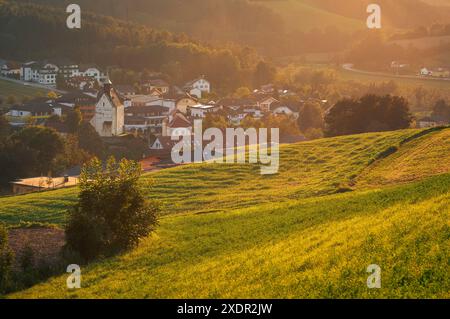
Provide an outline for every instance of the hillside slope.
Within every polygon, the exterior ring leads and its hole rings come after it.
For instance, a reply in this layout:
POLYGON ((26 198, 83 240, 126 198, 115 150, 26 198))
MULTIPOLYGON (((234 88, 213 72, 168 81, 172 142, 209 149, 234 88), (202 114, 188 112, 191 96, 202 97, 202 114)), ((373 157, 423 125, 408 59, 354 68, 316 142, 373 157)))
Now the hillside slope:
MULTIPOLYGON (((157 185, 148 195, 165 200, 165 213, 155 234, 143 240, 138 248, 121 256, 92 264, 82 269, 82 289, 72 292, 65 288, 65 274, 25 291, 9 296, 15 298, 197 298, 415 298, 450 298, 450 266, 447 261, 450 251, 450 174, 428 177, 449 170, 427 171, 450 152, 447 140, 450 129, 437 131, 409 130, 340 137, 284 146, 281 150, 280 173, 274 176, 260 176, 258 167, 242 165, 232 167, 224 165, 190 165, 146 175, 142 181, 153 178, 157 185), (357 183, 353 191, 342 194, 337 193, 350 190, 347 186, 370 168, 387 166, 377 174, 388 177, 398 161, 409 172, 415 167, 420 173, 407 181, 420 180, 413 183, 376 188, 357 183), (366 268, 373 263, 382 268, 382 289, 371 290, 366 287, 366 268), (399 150, 381 160, 381 155, 394 146, 399 150), (415 156, 406 160, 408 153, 415 156)), ((12 197, 0 198, 0 219, 13 225, 22 220, 64 223, 64 208, 75 199, 76 189, 12 197)))
POLYGON ((128 254, 91 265, 82 269, 82 289, 71 292, 66 289, 66 276, 57 277, 44 284, 11 296, 15 298, 247 298, 382 298, 450 297, 450 276, 448 260, 450 243, 450 175, 415 184, 379 191, 345 194, 281 204, 267 204, 231 212, 201 215, 173 216, 163 219, 157 233, 142 242, 139 248, 128 254), (367 289, 366 282, 367 277, 366 268, 372 264, 378 264, 382 270, 382 289, 367 289))
POLYGON ((346 17, 326 10, 319 7, 313 3, 307 3, 307 1, 297 0, 269 0, 265 1, 254 1, 271 9, 282 18, 286 28, 291 31, 295 30, 306 31, 315 28, 321 29, 325 26, 332 26, 347 31, 355 31, 363 29, 366 27, 364 19, 358 19, 346 17))
MULTIPOLYGON (((188 165, 145 175, 142 181, 144 188, 149 180, 154 180, 154 187, 147 190, 149 197, 163 201, 164 207, 163 214, 201 213, 223 211, 252 206, 260 203, 288 201, 290 200, 332 194, 344 187, 366 167, 379 153, 392 146, 398 145, 401 141, 417 133, 417 129, 393 132, 364 134, 356 136, 349 136, 318 140, 304 143, 282 146, 280 152, 280 162, 279 175, 261 176, 259 165, 241 165, 225 164, 221 165, 203 164, 188 165)), ((76 189, 65 189, 50 192, 29 194, 17 197, 0 197, 0 221, 16 224, 22 222, 46 222, 60 224, 64 223, 65 208, 76 200, 76 189)))
POLYGON ((449 129, 420 137, 402 146, 396 153, 391 155, 386 158, 376 162, 372 165, 368 166, 358 178, 357 182, 359 186, 365 185, 376 186, 390 185, 408 182, 428 176, 443 174, 450 171, 450 131, 449 129))

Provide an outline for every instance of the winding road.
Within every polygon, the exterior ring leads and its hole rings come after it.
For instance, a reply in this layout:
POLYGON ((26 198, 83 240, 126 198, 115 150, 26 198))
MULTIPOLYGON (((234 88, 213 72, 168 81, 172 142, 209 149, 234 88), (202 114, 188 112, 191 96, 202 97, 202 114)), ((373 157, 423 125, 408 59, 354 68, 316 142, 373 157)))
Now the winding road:
POLYGON ((377 72, 373 72, 355 69, 353 64, 349 63, 348 63, 341 65, 344 70, 360 74, 372 76, 395 78, 406 79, 420 80, 439 81, 450 81, 450 78, 438 78, 426 77, 407 75, 395 75, 387 73, 377 72))

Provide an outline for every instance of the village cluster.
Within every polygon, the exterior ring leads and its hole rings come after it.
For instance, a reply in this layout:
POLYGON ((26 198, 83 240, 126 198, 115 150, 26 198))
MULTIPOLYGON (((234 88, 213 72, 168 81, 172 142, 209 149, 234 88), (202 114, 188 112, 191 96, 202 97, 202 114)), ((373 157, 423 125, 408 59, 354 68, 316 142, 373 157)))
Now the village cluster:
MULTIPOLYGON (((142 80, 137 89, 135 85, 113 85, 105 71, 95 65, 81 65, 68 61, 36 62, 32 61, 17 65, 6 63, 1 66, 1 76, 19 79, 26 85, 44 85, 48 87, 55 88, 55 92, 60 92, 56 98, 42 97, 12 106, 7 114, 12 125, 23 125, 27 123, 27 119, 32 118, 44 125, 52 126, 52 122, 46 121, 52 115, 63 116, 75 108, 79 109, 82 115, 83 121, 90 123, 101 137, 105 138, 121 136, 127 134, 134 134, 148 138, 150 151, 159 152, 168 152, 174 146, 171 135, 185 135, 191 132, 194 119, 204 119, 209 113, 220 112, 225 115, 230 126, 238 126, 245 117, 260 119, 269 114, 278 115, 282 114, 297 119, 299 115, 299 110, 304 101, 282 103, 280 97, 295 94, 285 90, 278 90, 271 83, 253 91, 251 95, 244 98, 220 98, 208 100, 213 87, 210 82, 204 75, 181 85, 168 84, 161 74, 151 75, 148 79, 142 80), (62 91, 56 90, 57 81, 64 81, 66 89, 62 91)), ((64 134, 64 126, 58 125, 53 127, 64 134)))

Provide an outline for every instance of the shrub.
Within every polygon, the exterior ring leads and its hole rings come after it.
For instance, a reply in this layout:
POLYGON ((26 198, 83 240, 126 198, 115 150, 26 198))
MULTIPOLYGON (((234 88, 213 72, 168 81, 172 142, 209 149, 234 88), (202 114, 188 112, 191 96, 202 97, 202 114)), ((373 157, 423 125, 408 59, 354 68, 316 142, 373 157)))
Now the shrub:
POLYGON ((14 255, 13 257, 13 253, 8 244, 8 240, 7 231, 4 226, 0 224, 0 294, 4 293, 8 286, 11 273, 11 271, 14 255))
POLYGON ((81 257, 88 261, 100 256, 109 256, 120 251, 132 248, 138 244, 140 238, 147 236, 153 230, 157 223, 157 215, 159 208, 156 202, 146 200, 138 183, 141 172, 139 163, 123 159, 119 164, 112 157, 108 162, 105 170, 98 159, 93 159, 83 168, 80 178, 80 192, 78 202, 70 212, 70 218, 66 230, 67 243, 66 248, 79 253, 81 257))

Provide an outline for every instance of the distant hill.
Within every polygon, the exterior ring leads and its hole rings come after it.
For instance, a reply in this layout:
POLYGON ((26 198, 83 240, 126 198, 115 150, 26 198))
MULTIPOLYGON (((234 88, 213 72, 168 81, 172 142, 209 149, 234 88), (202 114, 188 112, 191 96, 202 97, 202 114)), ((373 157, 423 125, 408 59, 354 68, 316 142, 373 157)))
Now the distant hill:
POLYGON ((298 0, 349 18, 366 20, 367 16, 366 9, 369 3, 376 3, 380 5, 382 9, 382 16, 385 26, 400 28, 410 28, 420 26, 427 26, 437 22, 444 23, 450 21, 450 8, 438 6, 443 3, 448 4, 447 0, 436 1, 410 0, 379 0, 375 2, 371 0, 348 0, 344 1, 326 0, 298 0))
POLYGON ((250 50, 247 56, 241 55, 241 48, 236 46, 230 49, 208 45, 185 35, 155 29, 119 19, 90 12, 84 12, 82 18, 82 27, 79 31, 66 28, 66 20, 68 15, 63 7, 36 4, 25 1, 7 1, 0 1, 0 57, 19 61, 67 58, 79 63, 95 63, 102 67, 114 66, 139 71, 147 70, 167 73, 171 70, 181 83, 201 75, 206 75, 218 89, 232 90, 242 85, 242 72, 252 72, 252 68, 259 61, 259 57, 250 50))

